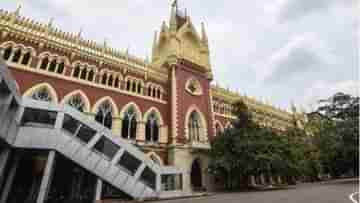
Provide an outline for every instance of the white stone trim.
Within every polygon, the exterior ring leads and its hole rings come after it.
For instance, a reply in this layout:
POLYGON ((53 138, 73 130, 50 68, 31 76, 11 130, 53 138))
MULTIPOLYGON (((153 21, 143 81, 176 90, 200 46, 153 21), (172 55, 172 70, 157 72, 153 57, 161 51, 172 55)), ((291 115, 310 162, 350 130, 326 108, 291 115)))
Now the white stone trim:
POLYGON ((158 156, 160 155, 158 155, 154 152, 150 152, 146 154, 151 161, 154 162, 152 158, 150 157, 154 157, 159 162, 160 166, 163 166, 164 165, 163 160, 158 156))
POLYGON ((84 80, 81 80, 77 78, 75 78, 71 76, 66 76, 61 74, 50 72, 49 72, 45 70, 30 68, 26 66, 20 64, 9 62, 7 62, 7 65, 12 68, 23 70, 24 70, 42 75, 44 75, 54 77, 60 79, 77 83, 107 90, 109 90, 123 94, 128 96, 132 96, 146 100, 159 103, 162 104, 167 104, 167 101, 162 100, 151 97, 141 95, 127 91, 116 88, 111 87, 84 80))
POLYGON ((39 83, 41 84, 37 84, 25 91, 23 95, 25 97, 29 97, 35 92, 40 89, 45 87, 46 88, 47 88, 49 92, 51 97, 52 97, 54 103, 58 103, 59 100, 58 99, 57 93, 55 89, 48 83, 39 83))
POLYGON ((138 105, 134 102, 129 102, 129 103, 122 107, 122 108, 119 115, 122 120, 125 116, 125 112, 132 106, 133 106, 136 112, 137 116, 136 118, 137 122, 141 122, 143 121, 142 117, 142 113, 138 105))
POLYGON ((159 120, 160 123, 159 123, 161 126, 164 125, 164 121, 160 112, 156 107, 153 107, 149 108, 146 112, 143 117, 143 122, 146 123, 149 115, 152 113, 150 112, 156 112, 154 113, 158 116, 159 120))
POLYGON ((112 106, 113 110, 114 110, 112 117, 117 117, 119 114, 118 108, 116 104, 113 99, 109 96, 104 96, 106 97, 103 97, 96 101, 96 102, 93 107, 91 112, 95 114, 97 113, 98 108, 103 102, 108 101, 109 101, 112 106))
POLYGON ((76 95, 79 94, 82 98, 85 104, 85 108, 84 111, 86 112, 90 112, 91 110, 91 106, 89 98, 87 96, 82 90, 78 89, 79 90, 75 90, 69 93, 65 96, 64 97, 60 103, 63 104, 65 104, 71 97, 76 95))
POLYGON ((208 132, 206 119, 204 115, 197 106, 193 104, 188 109, 185 118, 184 128, 185 130, 185 136, 189 141, 189 131, 188 126, 189 118, 192 112, 195 111, 199 114, 200 120, 202 125, 201 128, 200 135, 201 133, 200 141, 207 141, 208 139, 208 132), (206 138, 203 140, 201 140, 201 138, 206 138))

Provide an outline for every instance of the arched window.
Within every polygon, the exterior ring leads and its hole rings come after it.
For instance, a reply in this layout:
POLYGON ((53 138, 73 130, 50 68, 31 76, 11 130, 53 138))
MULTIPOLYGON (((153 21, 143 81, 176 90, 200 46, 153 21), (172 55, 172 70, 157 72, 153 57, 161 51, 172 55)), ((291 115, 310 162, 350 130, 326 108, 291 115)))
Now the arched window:
POLYGON ((94 77, 94 71, 92 70, 90 70, 88 76, 88 81, 93 81, 94 77))
POLYGON ((133 81, 132 86, 132 90, 130 91, 135 92, 136 92, 136 90, 137 82, 135 81, 133 81))
POLYGON ((64 70, 65 64, 66 63, 62 62, 58 65, 57 73, 62 74, 64 70))
POLYGON ((45 57, 45 59, 44 57, 40 66, 40 69, 45 70, 46 70, 48 65, 49 61, 48 57, 45 57))
POLYGON ((130 91, 131 87, 131 82, 132 81, 128 80, 126 86, 126 90, 129 91, 130 91))
POLYGON ((137 86, 137 93, 140 94, 142 89, 142 85, 140 81, 137 86))
POLYGON ((30 52, 26 52, 28 53, 25 53, 21 62, 22 65, 28 65, 29 62, 31 57, 31 53, 30 52))
POLYGON ((78 78, 80 74, 80 67, 77 65, 75 68, 73 73, 73 77, 78 78))
POLYGON ((112 128, 112 118, 113 110, 111 106, 110 102, 106 101, 107 102, 102 103, 99 107, 96 115, 95 118, 96 121, 102 124, 106 127, 110 129, 112 128))
POLYGON ((114 86, 117 88, 119 88, 119 77, 116 77, 114 86))
POLYGON ((151 96, 152 90, 151 86, 149 86, 147 91, 149 92, 147 92, 148 94, 146 95, 151 96))
POLYGON ((87 73, 87 69, 88 68, 84 67, 81 72, 80 77, 80 79, 86 80, 87 73))
POLYGON ((122 122, 122 137, 128 139, 135 139, 136 137, 137 122, 136 117, 137 115, 135 109, 132 107, 130 107, 125 114, 125 115, 122 122))
POLYGON ((158 142, 159 140, 159 123, 156 115, 153 111, 148 118, 146 123, 146 127, 145 138, 146 142, 158 142))
POLYGON ((19 60, 21 56, 21 49, 20 48, 16 50, 12 59, 12 62, 16 63, 20 61, 19 60))
POLYGON ((57 59, 53 59, 50 64, 49 67, 49 71, 51 72, 55 72, 57 63, 56 60, 57 59))
POLYGON ((156 88, 153 88, 152 91, 152 97, 156 97, 156 88))
POLYGON ((85 104, 80 94, 79 94, 72 96, 67 102, 68 105, 76 109, 81 112, 84 112, 85 108, 85 104))
POLYGON ((159 89, 157 89, 157 98, 160 99, 161 97, 161 90, 159 89))
POLYGON ((3 59, 5 60, 9 60, 13 50, 11 46, 10 46, 6 48, 3 55, 3 59))
POLYGON ((52 97, 51 97, 49 92, 47 88, 46 87, 42 87, 44 88, 41 88, 32 93, 31 98, 37 100, 50 102, 53 101, 52 97))
POLYGON ((189 139, 192 141, 198 142, 202 140, 200 140, 201 135, 200 134, 201 128, 200 115, 195 111, 194 111, 190 114, 190 118, 188 124, 189 135, 189 139))
POLYGON ((113 76, 111 75, 110 74, 108 82, 108 86, 113 86, 113 76))
POLYGON ((102 77, 102 79, 101 84, 106 85, 107 78, 107 74, 105 72, 102 77))

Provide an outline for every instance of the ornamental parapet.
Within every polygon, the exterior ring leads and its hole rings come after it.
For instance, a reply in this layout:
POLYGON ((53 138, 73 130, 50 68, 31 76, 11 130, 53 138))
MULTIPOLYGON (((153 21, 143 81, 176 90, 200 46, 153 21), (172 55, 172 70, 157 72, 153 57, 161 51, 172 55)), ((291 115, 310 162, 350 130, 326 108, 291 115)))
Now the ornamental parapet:
POLYGON ((41 23, 29 18, 25 17, 19 15, 19 8, 15 12, 11 12, 0 9, 0 25, 1 37, 5 37, 11 33, 20 36, 25 39, 38 43, 40 47, 46 44, 71 54, 77 54, 86 58, 89 57, 100 63, 105 63, 114 65, 116 67, 122 64, 129 66, 132 71, 143 74, 147 77, 151 77, 158 80, 167 81, 168 73, 166 69, 162 69, 154 66, 146 59, 144 59, 131 55, 128 51, 124 52, 108 46, 106 42, 100 43, 90 40, 84 39, 81 35, 81 31, 78 33, 65 32, 54 26, 52 20, 48 23, 41 23))

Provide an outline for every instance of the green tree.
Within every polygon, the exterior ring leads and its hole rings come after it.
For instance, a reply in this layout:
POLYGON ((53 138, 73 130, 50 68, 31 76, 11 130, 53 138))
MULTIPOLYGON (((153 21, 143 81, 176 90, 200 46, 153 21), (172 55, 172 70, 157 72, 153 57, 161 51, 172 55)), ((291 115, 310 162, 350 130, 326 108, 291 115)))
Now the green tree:
POLYGON ((215 138, 211 143, 212 147, 210 153, 211 162, 210 163, 210 172, 224 180, 227 189, 231 189, 238 188, 243 183, 249 183, 249 176, 256 175, 265 174, 269 176, 279 175, 283 176, 292 177, 300 174, 299 162, 304 158, 303 141, 299 133, 294 131, 291 138, 288 137, 287 133, 278 131, 272 128, 258 125, 254 120, 251 113, 246 105, 241 100, 234 104, 234 112, 237 116, 237 120, 233 121, 233 128, 225 130, 223 134, 215 138))
POLYGON ((320 105, 316 111, 309 114, 308 128, 313 135, 313 142, 318 148, 320 155, 320 160, 325 172, 330 174, 335 177, 345 174, 350 173, 358 176, 359 168, 359 162, 358 158, 359 150, 359 139, 358 135, 359 131, 359 97, 354 97, 348 94, 340 93, 336 93, 336 94, 327 99, 318 101, 320 105))

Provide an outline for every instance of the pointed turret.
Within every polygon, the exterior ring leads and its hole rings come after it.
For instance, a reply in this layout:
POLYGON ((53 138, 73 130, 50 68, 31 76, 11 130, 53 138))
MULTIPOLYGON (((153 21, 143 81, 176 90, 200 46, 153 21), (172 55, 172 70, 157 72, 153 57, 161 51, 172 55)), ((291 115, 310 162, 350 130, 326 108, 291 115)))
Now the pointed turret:
POLYGON ((202 30, 201 40, 204 45, 208 45, 208 38, 205 30, 205 26, 203 22, 201 24, 201 30, 202 28, 201 32, 202 30))
POLYGON ((177 4, 177 0, 175 0, 172 4, 171 9, 170 22, 169 20, 170 31, 172 32, 176 32, 177 28, 177 6, 178 8, 177 4))
POLYGON ((155 31, 154 34, 154 36, 152 48, 152 61, 155 61, 157 58, 157 43, 158 45, 157 40, 157 31, 155 31))
POLYGON ((18 16, 20 15, 20 11, 22 7, 22 6, 20 3, 14 12, 15 15, 18 16))

